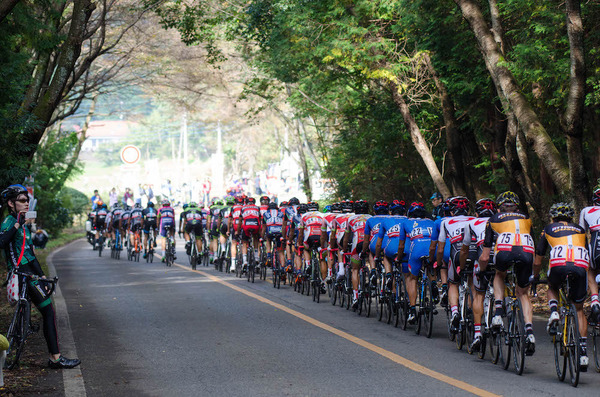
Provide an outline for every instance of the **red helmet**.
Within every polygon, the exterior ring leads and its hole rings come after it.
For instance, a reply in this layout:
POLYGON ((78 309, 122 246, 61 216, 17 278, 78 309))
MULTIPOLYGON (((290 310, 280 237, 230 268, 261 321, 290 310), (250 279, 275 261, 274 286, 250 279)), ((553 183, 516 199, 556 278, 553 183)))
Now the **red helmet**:
POLYGON ((469 210, 469 201, 466 197, 460 196, 449 198, 448 203, 450 207, 450 211, 455 215, 466 215, 469 210))
POLYGON ((489 217, 496 213, 497 209, 496 203, 493 199, 487 198, 482 198, 476 202, 475 207, 475 211, 479 217, 489 217))
POLYGON ((246 200, 246 204, 255 204, 256 202, 255 198, 253 197, 248 197, 246 200))
POLYGON ((243 196, 237 196, 235 199, 235 203, 238 204, 242 204, 244 203, 244 199, 243 196))
POLYGON ((260 203, 263 204, 269 204, 270 202, 270 198, 267 196, 264 196, 260 197, 260 203))

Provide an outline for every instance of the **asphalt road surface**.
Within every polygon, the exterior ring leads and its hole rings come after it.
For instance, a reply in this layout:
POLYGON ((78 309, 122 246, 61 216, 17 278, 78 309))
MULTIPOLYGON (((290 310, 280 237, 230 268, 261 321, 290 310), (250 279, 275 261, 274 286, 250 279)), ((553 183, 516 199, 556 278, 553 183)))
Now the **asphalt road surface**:
MULTIPOLYGON (((81 375, 75 382, 83 381, 87 396, 273 396, 458 395, 495 395, 560 396, 575 392, 579 395, 599 396, 600 392, 600 375, 592 369, 582 374, 578 390, 558 381, 555 374, 552 347, 541 320, 534 324, 537 340, 536 355, 526 358, 525 373, 519 376, 498 366, 457 349, 455 344, 447 339, 443 314, 435 316, 433 337, 429 339, 415 334, 411 326, 405 331, 364 316, 331 305, 325 294, 319 304, 283 285, 280 290, 275 290, 269 280, 252 283, 216 271, 211 267, 198 267, 198 271, 192 272, 180 247, 177 265, 167 269, 158 259, 151 263, 111 259, 109 250, 100 258, 86 241, 81 240, 69 245, 55 255, 53 261, 59 276, 77 352, 82 361, 81 375)), ((67 380, 65 374, 65 395, 76 395, 67 380)))

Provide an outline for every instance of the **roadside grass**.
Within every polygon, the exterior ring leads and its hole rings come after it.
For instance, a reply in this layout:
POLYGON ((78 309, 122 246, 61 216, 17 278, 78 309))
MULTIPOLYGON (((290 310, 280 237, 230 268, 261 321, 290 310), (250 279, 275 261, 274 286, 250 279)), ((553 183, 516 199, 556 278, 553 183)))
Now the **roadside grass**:
MULTIPOLYGON (((5 387, 0 387, 0 397, 19 396, 61 394, 55 382, 47 382, 45 378, 56 376, 56 370, 49 371, 47 367, 48 352, 42 329, 37 333, 32 335, 27 339, 26 347, 18 368, 10 371, 3 371, 5 387)), ((85 237, 85 232, 82 228, 65 229, 59 236, 51 237, 45 249, 36 249, 36 255, 45 274, 48 274, 47 259, 51 252, 77 239, 85 237)), ((6 299, 6 288, 1 288, 0 293, 0 332, 5 333, 14 313, 14 307, 9 305, 6 299)), ((32 308, 32 321, 41 325, 41 316, 36 308, 32 308)), ((0 280, 6 280, 7 270, 3 264, 0 268, 0 280)))

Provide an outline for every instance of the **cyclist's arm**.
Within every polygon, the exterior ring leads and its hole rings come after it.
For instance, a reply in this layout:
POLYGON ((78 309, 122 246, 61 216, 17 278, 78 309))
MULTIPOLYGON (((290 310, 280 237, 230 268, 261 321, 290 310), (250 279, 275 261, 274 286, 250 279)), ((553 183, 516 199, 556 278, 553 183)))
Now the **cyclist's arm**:
POLYGON ((429 262, 432 263, 436 260, 436 253, 437 243, 438 243, 437 239, 432 239, 429 250, 429 262))
POLYGON ((7 224, 6 220, 0 231, 0 248, 7 248, 10 243, 14 238, 17 231, 20 226, 16 221, 13 225, 7 224))
POLYGON ((398 250, 397 254, 398 262, 402 262, 402 260, 404 256, 405 240, 401 239, 400 238, 398 246, 398 250))
POLYGON ((446 242, 444 241, 438 241, 437 244, 437 252, 436 259, 439 265, 440 264, 443 262, 444 251, 444 249, 446 242))

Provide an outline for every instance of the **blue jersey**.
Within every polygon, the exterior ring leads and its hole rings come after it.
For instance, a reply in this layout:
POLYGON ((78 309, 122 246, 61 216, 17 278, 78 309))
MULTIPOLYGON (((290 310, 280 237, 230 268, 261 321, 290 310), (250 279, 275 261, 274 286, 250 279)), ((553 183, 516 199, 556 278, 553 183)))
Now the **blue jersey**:
POLYGON ((375 253, 376 243, 377 245, 378 234, 383 218, 389 217, 389 215, 378 215, 367 219, 364 230, 365 241, 368 237, 369 241, 369 248, 372 253, 375 253))
POLYGON ((439 231, 436 231, 435 222, 429 219, 423 218, 406 219, 402 224, 402 229, 400 239, 405 241, 405 255, 407 252, 406 247, 409 246, 408 253, 408 269, 413 275, 417 276, 422 266, 421 257, 428 256, 432 239, 434 241, 438 240, 439 231))
POLYGON ((271 209, 266 211, 263 215, 263 223, 266 227, 266 232, 269 234, 282 234, 283 212, 276 209, 271 209))
POLYGON ((382 239, 382 247, 386 256, 391 258, 397 254, 399 239, 402 227, 401 226, 402 222, 407 219, 405 216, 389 216, 382 219, 377 237, 382 239))

